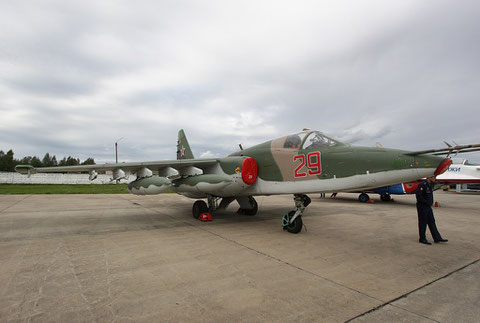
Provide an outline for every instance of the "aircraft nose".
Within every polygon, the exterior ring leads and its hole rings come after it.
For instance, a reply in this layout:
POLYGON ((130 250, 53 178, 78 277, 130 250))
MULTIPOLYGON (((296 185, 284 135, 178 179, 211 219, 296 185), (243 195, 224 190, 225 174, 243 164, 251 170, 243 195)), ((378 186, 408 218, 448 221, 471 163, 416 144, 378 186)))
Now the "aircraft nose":
POLYGON ((440 164, 437 168, 434 174, 436 175, 436 176, 441 174, 445 172, 450 166, 452 164, 452 160, 449 158, 445 158, 440 164))

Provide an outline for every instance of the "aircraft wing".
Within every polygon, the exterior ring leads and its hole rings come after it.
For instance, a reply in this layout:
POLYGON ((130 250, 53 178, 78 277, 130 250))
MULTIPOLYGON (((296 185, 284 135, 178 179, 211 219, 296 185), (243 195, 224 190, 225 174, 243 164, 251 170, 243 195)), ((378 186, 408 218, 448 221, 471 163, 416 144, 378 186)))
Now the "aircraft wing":
POLYGON ((472 144, 470 145, 456 145, 454 146, 448 145, 449 147, 437 149, 434 149, 419 151, 412 152, 405 154, 408 155, 414 156, 419 155, 428 154, 439 155, 443 155, 447 154, 449 155, 453 153, 457 154, 458 153, 465 153, 477 151, 480 151, 480 144, 472 144))
POLYGON ((117 179, 125 177, 125 173, 135 174, 139 177, 151 176, 152 172, 164 177, 181 176, 187 176, 201 173, 208 168, 220 163, 218 159, 184 159, 182 160, 171 160, 153 161, 139 162, 117 163, 111 163, 92 165, 64 166, 35 168, 29 165, 16 165, 15 170, 21 174, 50 173, 76 173, 89 172, 91 175, 97 172, 112 171, 114 175, 112 179, 117 179))

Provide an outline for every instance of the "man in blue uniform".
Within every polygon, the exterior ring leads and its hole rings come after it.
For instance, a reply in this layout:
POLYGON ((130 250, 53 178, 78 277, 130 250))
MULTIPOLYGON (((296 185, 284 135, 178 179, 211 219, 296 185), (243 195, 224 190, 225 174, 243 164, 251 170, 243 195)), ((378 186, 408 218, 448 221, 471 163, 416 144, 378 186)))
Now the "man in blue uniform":
POLYGON ((428 225, 431 234, 433 238, 435 243, 443 242, 447 242, 448 240, 442 238, 436 227, 435 220, 432 209, 433 201, 433 183, 435 180, 435 176, 431 176, 433 177, 429 177, 418 186, 416 192, 418 219, 419 235, 419 242, 424 244, 431 245, 431 244, 426 238, 426 226, 428 225))

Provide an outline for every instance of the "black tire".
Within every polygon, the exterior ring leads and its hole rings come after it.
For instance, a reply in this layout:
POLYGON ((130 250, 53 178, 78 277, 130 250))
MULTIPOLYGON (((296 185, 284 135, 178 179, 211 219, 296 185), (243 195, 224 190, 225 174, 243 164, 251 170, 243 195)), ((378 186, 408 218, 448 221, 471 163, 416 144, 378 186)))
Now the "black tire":
MULTIPOLYGON (((293 222, 284 227, 284 230, 286 230, 291 233, 295 234, 299 233, 302 229, 303 225, 303 221, 301 216, 298 216, 293 222)), ((293 210, 289 212, 289 217, 293 217, 295 213, 295 211, 293 210)))
POLYGON ((370 199, 369 195, 365 193, 362 193, 358 196, 360 197, 358 198, 360 202, 364 203, 368 201, 370 199))
POLYGON ((218 209, 222 210, 227 208, 230 204, 231 202, 235 200, 235 198, 233 197, 224 197, 226 198, 222 198, 222 199, 217 209, 218 209))
POLYGON ((256 201, 252 196, 250 199, 250 201, 253 205, 253 208, 248 210, 243 210, 243 214, 250 216, 253 216, 257 214, 258 209, 258 205, 256 201))
POLYGON ((193 205, 192 210, 193 218, 198 219, 202 213, 204 213, 208 212, 208 207, 205 201, 201 200, 197 200, 193 205))
POLYGON ((383 194, 380 196, 381 200, 386 202, 391 201, 391 197, 390 194, 386 193, 387 194, 383 194))

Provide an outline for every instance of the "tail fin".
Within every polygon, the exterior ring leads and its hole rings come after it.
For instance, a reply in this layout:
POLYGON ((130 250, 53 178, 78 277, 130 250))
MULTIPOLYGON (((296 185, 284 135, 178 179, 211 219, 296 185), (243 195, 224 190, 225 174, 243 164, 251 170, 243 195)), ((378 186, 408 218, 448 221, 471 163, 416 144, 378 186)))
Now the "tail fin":
POLYGON ((177 159, 194 159, 194 157, 183 129, 182 129, 178 131, 177 151, 177 159))

